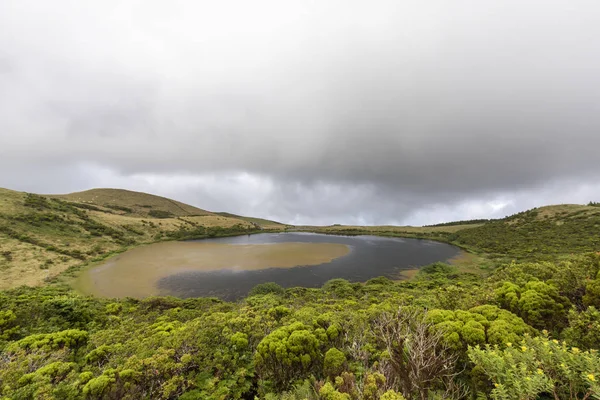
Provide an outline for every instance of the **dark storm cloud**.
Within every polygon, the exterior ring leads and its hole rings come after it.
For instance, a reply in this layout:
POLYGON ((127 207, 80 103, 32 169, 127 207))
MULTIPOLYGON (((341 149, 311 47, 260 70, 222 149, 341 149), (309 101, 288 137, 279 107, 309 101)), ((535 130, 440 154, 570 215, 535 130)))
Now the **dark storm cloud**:
POLYGON ((0 185, 35 191, 48 191, 49 176, 54 176, 56 191, 118 185, 178 196, 199 206, 249 212, 293 221, 375 223, 412 221, 425 211, 439 219, 478 217, 551 202, 580 200, 585 196, 599 195, 600 69, 600 6, 593 1, 420 2, 416 1, 240 2, 159 2, 107 1, 90 4, 64 0, 51 3, 29 0, 7 0, 0 5, 0 185), (566 197, 556 181, 570 187, 577 197, 566 197))

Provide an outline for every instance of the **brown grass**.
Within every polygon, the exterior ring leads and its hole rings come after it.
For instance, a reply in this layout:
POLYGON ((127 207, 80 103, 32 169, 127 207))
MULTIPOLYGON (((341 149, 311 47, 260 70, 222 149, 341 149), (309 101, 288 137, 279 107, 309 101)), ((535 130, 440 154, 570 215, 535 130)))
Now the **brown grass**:
POLYGON ((205 215, 211 215, 213 214, 205 210, 170 199, 150 194, 120 189, 93 189, 85 191, 62 195, 47 195, 51 197, 59 198, 64 200, 101 206, 118 206, 132 209, 134 214, 141 215, 148 215, 149 210, 155 210, 168 212, 176 216, 205 215))

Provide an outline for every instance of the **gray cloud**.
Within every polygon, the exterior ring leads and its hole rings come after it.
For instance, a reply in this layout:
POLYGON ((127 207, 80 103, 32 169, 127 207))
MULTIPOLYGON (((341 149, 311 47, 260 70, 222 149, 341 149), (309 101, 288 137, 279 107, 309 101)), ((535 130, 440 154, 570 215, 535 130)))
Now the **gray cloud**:
POLYGON ((8 0, 0 3, 0 185, 30 191, 71 191, 97 186, 117 186, 146 190, 189 201, 201 207, 247 213, 303 223, 431 223, 433 219, 484 217, 558 201, 586 201, 600 194, 600 174, 597 150, 600 143, 600 50, 599 5, 592 1, 505 1, 494 4, 475 1, 437 2, 355 1, 302 2, 256 1, 195 2, 184 0, 165 2, 105 1, 91 4, 62 0, 48 4, 38 0, 8 0))

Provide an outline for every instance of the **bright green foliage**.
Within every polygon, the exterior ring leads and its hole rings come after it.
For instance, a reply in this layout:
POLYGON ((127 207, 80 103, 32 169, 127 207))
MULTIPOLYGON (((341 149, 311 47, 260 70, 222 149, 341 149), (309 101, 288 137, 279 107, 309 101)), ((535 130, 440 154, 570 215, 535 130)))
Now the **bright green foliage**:
POLYGON ((110 392, 112 385, 117 381, 113 374, 107 373, 96 378, 90 379, 84 386, 82 391, 84 395, 89 397, 96 398, 101 398, 110 392))
POLYGON ((377 400, 384 398, 395 400, 405 400, 402 395, 392 390, 388 390, 384 395, 385 389, 386 379, 383 374, 376 372, 367 373, 363 378, 362 382, 357 383, 356 378, 352 373, 345 372, 335 378, 333 382, 329 381, 324 384, 319 390, 320 399, 349 400, 377 400))
POLYGON ((272 379, 277 387, 284 388, 293 380, 305 377, 319 363, 322 356, 320 350, 321 344, 315 335, 312 329, 299 322, 278 329, 266 336, 258 345, 255 360, 257 368, 263 377, 272 379))
POLYGON ((16 323, 16 317, 15 313, 11 310, 5 311, 0 311, 0 340, 8 340, 12 337, 18 332, 19 328, 16 323))
POLYGON ((282 306, 277 306, 270 309, 269 308, 268 315, 270 316, 276 320, 280 320, 291 313, 291 311, 289 308, 282 306))
POLYGON ((349 394, 338 392, 330 382, 328 382, 319 390, 319 394, 322 400, 352 400, 349 394))
POLYGON ((351 296, 354 294, 355 290, 352 284, 346 280, 337 278, 339 279, 334 279, 330 280, 323 285, 324 291, 330 293, 338 298, 346 298, 351 296))
POLYGON ((444 337, 448 344, 456 349, 466 349, 466 347, 481 344, 498 344, 518 340, 524 333, 533 333, 533 329, 524 323, 522 319, 509 312, 490 305, 474 307, 468 311, 432 310, 427 313, 427 320, 444 331, 444 337))
POLYGON ((278 295, 284 293, 284 288, 279 285, 273 282, 268 282, 257 285, 249 292, 248 296, 263 295, 272 293, 278 295))
POLYGON ((111 314, 115 315, 119 314, 122 310, 123 307, 122 304, 118 303, 111 303, 106 305, 106 310, 107 314, 111 314))
POLYGON ((558 290, 555 286, 539 281, 530 281, 523 287, 510 282, 505 282, 501 287, 496 290, 496 298, 501 307, 509 310, 522 317, 524 321, 537 328, 542 329, 546 328, 550 329, 561 328, 566 323, 566 316, 570 306, 569 300, 560 294, 558 290))
POLYGON ((404 396, 403 395, 392 390, 390 390, 386 392, 378 399, 381 400, 405 400, 404 396))
POLYGON ((64 381, 72 375, 75 363, 55 362, 46 365, 33 372, 24 375, 18 380, 16 389, 13 394, 14 398, 25 399, 44 399, 67 398, 74 398, 77 392, 76 387, 71 387, 64 381))
POLYGON ((580 313, 573 310, 569 313, 569 326, 563 333, 566 340, 573 345, 586 349, 600 349, 600 311, 594 307, 590 307, 580 313))
POLYGON ((343 372, 346 362, 346 357, 344 353, 339 350, 335 348, 331 348, 325 353, 323 370, 325 374, 331 377, 337 376, 343 372))
MULTIPOLYGON (((74 329, 53 333, 32 335, 18 341, 14 344, 22 349, 31 350, 41 349, 44 350, 55 350, 65 347, 75 349, 85 344, 88 338, 88 332, 74 329)), ((8 348, 14 350, 14 346, 8 348)))
POLYGON ((379 396, 383 390, 383 385, 385 384, 386 380, 385 376, 380 373, 370 373, 365 378, 363 390, 363 398, 366 400, 376 400, 379 396))
POLYGON ((419 274, 434 275, 446 275, 453 274, 457 273, 457 268, 451 265, 441 262, 437 262, 424 267, 419 270, 419 274))
POLYGON ((247 334, 246 334, 242 332, 236 332, 236 333, 232 335, 230 340, 231 340, 232 345, 237 349, 243 349, 247 348, 249 343, 247 334))
POLYGON ((575 347, 569 347, 566 343, 544 337, 533 337, 527 336, 519 343, 507 343, 505 347, 491 346, 470 348, 468 352, 469 357, 474 364, 482 369, 492 382, 494 386, 490 396, 496 400, 523 399, 535 399, 543 393, 552 393, 556 398, 565 399, 575 399, 588 398, 593 395, 600 396, 600 388, 598 376, 600 369, 600 358, 597 351, 582 351, 575 347))
POLYGON ((585 294, 583 297, 583 302, 585 306, 593 306, 600 309, 600 271, 597 276, 595 280, 591 280, 586 284, 585 289, 585 294))

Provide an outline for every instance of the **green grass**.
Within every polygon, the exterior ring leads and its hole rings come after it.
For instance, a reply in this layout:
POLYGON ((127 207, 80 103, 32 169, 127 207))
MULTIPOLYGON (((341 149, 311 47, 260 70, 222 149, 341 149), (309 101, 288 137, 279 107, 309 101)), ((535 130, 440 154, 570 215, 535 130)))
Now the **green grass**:
POLYGON ((491 258, 524 260, 531 259, 544 259, 551 260, 563 255, 595 251, 600 251, 600 208, 596 207, 575 205, 558 205, 542 207, 513 215, 504 219, 490 222, 473 228, 460 230, 449 236, 448 240, 453 243, 488 254, 491 258))

